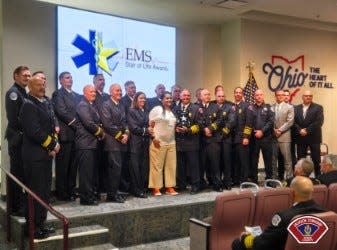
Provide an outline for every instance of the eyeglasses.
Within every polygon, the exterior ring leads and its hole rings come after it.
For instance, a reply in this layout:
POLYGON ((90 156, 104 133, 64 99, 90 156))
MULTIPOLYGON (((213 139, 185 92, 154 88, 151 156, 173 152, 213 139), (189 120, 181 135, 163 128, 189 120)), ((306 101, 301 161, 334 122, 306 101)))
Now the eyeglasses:
POLYGON ((313 95, 302 95, 305 97, 313 97, 313 95))

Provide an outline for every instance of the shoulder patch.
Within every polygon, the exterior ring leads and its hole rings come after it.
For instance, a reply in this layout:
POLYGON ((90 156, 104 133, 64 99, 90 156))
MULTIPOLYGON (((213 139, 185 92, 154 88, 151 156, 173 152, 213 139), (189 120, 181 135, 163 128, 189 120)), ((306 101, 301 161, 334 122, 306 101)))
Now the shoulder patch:
POLYGON ((275 214, 272 219, 272 225, 276 227, 277 226, 278 226, 282 219, 281 218, 278 214, 275 214))
POLYGON ((11 92, 9 95, 10 100, 15 101, 18 99, 18 96, 16 92, 11 92))

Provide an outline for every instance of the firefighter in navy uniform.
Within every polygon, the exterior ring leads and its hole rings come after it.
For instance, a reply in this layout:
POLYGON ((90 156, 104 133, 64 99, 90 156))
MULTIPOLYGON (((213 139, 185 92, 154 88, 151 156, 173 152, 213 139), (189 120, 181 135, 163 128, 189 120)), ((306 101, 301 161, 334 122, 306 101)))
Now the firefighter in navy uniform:
POLYGON ((234 97, 235 101, 233 107, 234 111, 236 115, 236 125, 232 131, 233 135, 233 148, 234 152, 233 169, 233 181, 234 185, 238 185, 243 182, 247 181, 249 173, 250 160, 249 157, 250 152, 249 151, 250 138, 252 130, 253 116, 252 109, 252 105, 249 105, 247 102, 243 101, 243 90, 240 86, 234 89, 234 97))
POLYGON ((232 167, 232 133, 231 133, 236 123, 236 117, 235 110, 233 107, 233 103, 225 100, 225 95, 223 90, 218 90, 216 94, 216 102, 220 109, 219 115, 220 123, 219 130, 222 136, 221 147, 221 152, 222 158, 220 169, 223 174, 222 179, 224 189, 230 190, 232 183, 231 171, 232 167))
POLYGON ((222 137, 222 133, 218 130, 219 124, 219 115, 220 109, 217 104, 210 102, 210 92, 206 89, 202 89, 201 94, 202 102, 200 106, 202 110, 201 111, 203 115, 203 123, 202 128, 203 132, 202 139, 202 161, 200 165, 200 175, 201 183, 204 179, 205 169, 207 173, 208 171, 207 177, 208 181, 213 187, 214 191, 222 192, 223 190, 222 184, 220 176, 220 151, 221 149, 220 144, 222 137), (208 168, 207 170, 206 165, 208 168))
MULTIPOLYGON (((55 119, 52 108, 45 99, 45 87, 44 80, 36 76, 29 80, 29 94, 26 100, 23 104, 20 113, 20 119, 22 123, 23 133, 22 155, 26 185, 43 200, 48 204, 50 194, 52 178, 52 161, 60 149, 57 136, 55 132, 55 119)), ((34 221, 35 229, 34 238, 44 238, 48 237, 49 233, 53 233, 55 230, 44 225, 47 215, 47 209, 36 202, 34 202, 34 210, 35 214, 34 221)), ((28 221, 28 210, 26 213, 26 221, 28 221)))
POLYGON ((95 89, 93 85, 86 85, 83 90, 84 98, 76 107, 76 112, 78 120, 75 137, 76 147, 76 156, 79 167, 79 182, 80 200, 80 204, 85 205, 98 205, 98 200, 94 193, 95 177, 95 171, 97 159, 97 151, 99 140, 104 139, 104 130, 103 130, 99 114, 96 108, 93 104, 96 97, 95 89))
POLYGON ((253 182, 257 183, 258 179, 258 164, 260 149, 262 152, 265 170, 265 179, 272 179, 272 158, 273 150, 271 146, 272 142, 275 114, 271 108, 270 104, 266 104, 264 101, 263 91, 259 89, 255 91, 255 103, 253 106, 253 110, 254 116, 252 141, 253 143, 253 151, 251 155, 251 172, 250 176, 253 182))
POLYGON ((187 183, 187 174, 190 178, 191 188, 190 194, 196 194, 199 190, 200 186, 199 185, 200 178, 199 171, 199 159, 198 155, 199 149, 199 135, 200 129, 202 122, 202 117, 199 111, 199 106, 191 103, 191 97, 190 93, 187 89, 183 89, 180 94, 180 104, 175 106, 173 109, 173 111, 177 118, 176 133, 177 161, 177 185, 180 190, 186 189, 187 183))
MULTIPOLYGON (((10 172, 15 176, 21 181, 24 182, 24 178, 22 156, 21 152, 22 142, 22 138, 23 134, 21 122, 19 120, 19 115, 20 109, 23 103, 25 98, 27 98, 27 94, 25 89, 31 76, 30 72, 28 67, 24 66, 20 66, 15 69, 13 73, 14 83, 11 87, 7 92, 5 98, 5 104, 6 112, 8 123, 6 131, 5 136, 8 142, 8 151, 10 158, 10 172)), ((10 208, 13 215, 22 216, 24 215, 24 195, 20 187, 14 182, 10 181, 9 184, 9 188, 8 192, 11 196, 12 203, 10 208)))

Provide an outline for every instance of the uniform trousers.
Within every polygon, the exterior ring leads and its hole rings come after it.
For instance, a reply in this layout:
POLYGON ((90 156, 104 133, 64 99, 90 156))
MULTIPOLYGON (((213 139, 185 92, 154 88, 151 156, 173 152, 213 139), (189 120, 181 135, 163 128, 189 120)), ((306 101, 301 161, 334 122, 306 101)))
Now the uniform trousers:
POLYGON ((94 170, 97 166, 97 153, 96 149, 81 149, 77 150, 77 161, 79 165, 79 188, 81 199, 87 200, 94 199, 94 189, 95 179, 94 170))
POLYGON ((143 192, 147 186, 146 183, 148 178, 149 166, 148 168, 149 160, 149 153, 148 148, 144 144, 143 151, 139 152, 131 152, 130 155, 130 169, 129 169, 131 180, 131 189, 133 190, 134 194, 139 194, 143 192))
POLYGON ((150 161, 149 184, 149 188, 162 188, 165 184, 165 187, 172 187, 176 186, 176 145, 174 144, 162 145, 161 142, 160 148, 156 148, 151 141, 149 153, 150 161), (164 178, 164 184, 163 181, 163 176, 164 178))
MULTIPOLYGON (((27 186, 35 193, 46 203, 48 204, 49 202, 51 188, 52 176, 52 158, 45 160, 24 159, 24 165, 25 181, 27 186)), ((43 226, 43 224, 47 217, 47 209, 34 200, 33 205, 34 203, 34 224, 36 228, 43 226)), ((28 204, 27 206, 26 217, 26 221, 28 221, 28 204)))
MULTIPOLYGON (((8 151, 10 158, 10 172, 18 179, 25 184, 24 179, 24 170, 21 149, 21 145, 16 146, 12 145, 13 146, 8 146, 8 151)), ((20 186, 10 179, 9 182, 9 187, 8 194, 11 195, 11 208, 12 212, 17 212, 21 209, 23 209, 25 205, 25 201, 24 194, 21 187, 20 186)))
POLYGON ((265 173, 265 178, 267 179, 271 179, 272 177, 272 156, 273 152, 272 141, 271 137, 264 137, 260 139, 258 139, 254 138, 253 143, 252 161, 252 165, 250 177, 251 177, 253 181, 257 183, 258 179, 258 168, 259 154, 261 150, 262 152, 263 159, 264 163, 265 173))
POLYGON ((205 168, 207 173, 208 172, 207 167, 209 170, 209 174, 208 181, 215 187, 221 187, 220 170, 220 154, 221 148, 220 143, 216 142, 211 142, 203 145, 202 160, 201 164, 203 169, 200 173, 201 177, 199 178, 204 179, 204 172, 205 168))
POLYGON ((118 190, 120 183, 121 178, 122 162, 122 152, 120 151, 108 151, 107 153, 108 157, 108 161, 107 176, 108 176, 107 183, 107 193, 109 197, 111 197, 115 196, 118 190))
POLYGON ((61 142, 61 147, 59 152, 56 156, 55 161, 55 174, 56 178, 55 183, 55 187, 58 198, 68 198, 69 196, 74 194, 76 186, 76 181, 78 166, 75 161, 76 155, 75 146, 74 142, 61 142))
POLYGON ((187 180, 187 173, 190 178, 190 182, 193 188, 194 187, 199 188, 199 182, 200 178, 199 171, 199 164, 198 151, 177 151, 177 186, 180 188, 184 189, 188 185, 187 180))
POLYGON ((232 181, 231 175, 232 163, 232 144, 227 142, 222 142, 222 166, 220 167, 222 171, 223 175, 223 183, 227 185, 231 185, 232 181))
POLYGON ((239 183, 247 181, 247 179, 249 175, 249 168, 250 164, 249 157, 250 154, 249 149, 250 149, 249 145, 244 145, 241 143, 238 143, 234 144, 234 164, 234 175, 233 173, 234 178, 233 180, 234 184, 239 184, 239 183))

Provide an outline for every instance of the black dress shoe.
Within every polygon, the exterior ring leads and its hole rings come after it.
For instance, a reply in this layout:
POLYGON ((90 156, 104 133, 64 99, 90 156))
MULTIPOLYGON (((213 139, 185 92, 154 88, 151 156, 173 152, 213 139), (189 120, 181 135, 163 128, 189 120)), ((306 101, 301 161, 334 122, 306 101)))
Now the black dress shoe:
POLYGON ((142 192, 142 193, 135 194, 135 197, 140 198, 148 198, 147 194, 146 194, 142 192))
POLYGON ((98 201, 94 199, 80 199, 80 204, 83 205, 88 205, 93 206, 98 205, 98 201))
POLYGON ((55 228, 51 226, 46 226, 46 225, 42 227, 39 229, 46 233, 51 234, 55 233, 55 228))
POLYGON ((44 231, 45 230, 39 229, 37 229, 34 234, 34 239, 44 239, 49 237, 49 233, 44 231))
POLYGON ((198 193, 199 191, 200 190, 196 187, 192 187, 190 193, 192 195, 194 195, 198 193))
POLYGON ((212 188, 214 189, 212 190, 219 192, 223 192, 223 188, 220 186, 216 186, 212 188))
POLYGON ((225 190, 231 190, 232 188, 230 184, 224 184, 223 187, 225 190))
POLYGON ((125 200, 123 196, 121 195, 115 194, 117 195, 111 196, 107 196, 107 197, 106 201, 108 202, 123 203, 125 202, 125 200))

